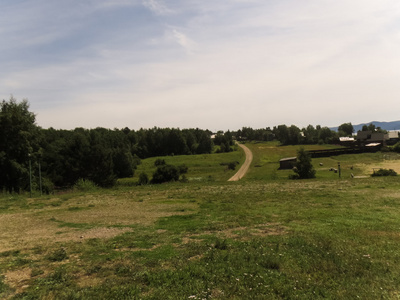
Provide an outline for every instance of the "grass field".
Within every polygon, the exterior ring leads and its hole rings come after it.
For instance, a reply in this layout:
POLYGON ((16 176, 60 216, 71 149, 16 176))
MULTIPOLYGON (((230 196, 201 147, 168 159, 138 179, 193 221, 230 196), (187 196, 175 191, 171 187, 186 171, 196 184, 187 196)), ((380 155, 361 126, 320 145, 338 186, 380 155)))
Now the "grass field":
MULTIPOLYGON (((241 152, 200 156, 166 157, 167 164, 186 164, 189 168, 187 184, 179 182, 159 185, 132 186, 137 177, 125 180, 115 189, 82 192, 72 191, 64 194, 30 198, 23 195, 0 195, 0 298, 17 299, 323 299, 400 299, 400 181, 398 177, 373 178, 369 176, 375 167, 388 166, 396 170, 399 160, 384 160, 383 153, 338 156, 313 160, 317 173, 317 179, 292 181, 287 179, 291 171, 277 170, 281 157, 295 156, 298 147, 279 147, 274 143, 249 144, 254 154, 253 164, 248 175, 238 182, 226 182, 235 172, 226 170, 225 162, 245 160, 241 152), (328 169, 336 166, 340 161, 342 169, 342 178, 328 169), (350 173, 367 178, 351 178, 350 173)), ((154 159, 144 160, 135 174, 145 172, 151 175, 154 159)))

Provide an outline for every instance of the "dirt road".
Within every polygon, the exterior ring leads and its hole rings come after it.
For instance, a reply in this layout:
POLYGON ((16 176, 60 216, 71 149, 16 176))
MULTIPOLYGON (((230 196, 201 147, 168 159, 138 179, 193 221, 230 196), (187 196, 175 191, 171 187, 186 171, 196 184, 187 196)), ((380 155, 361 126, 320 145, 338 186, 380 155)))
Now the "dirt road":
POLYGON ((246 158, 244 163, 235 175, 231 177, 228 181, 237 181, 241 179, 247 172, 253 159, 253 155, 250 149, 246 147, 246 146, 242 144, 237 144, 244 150, 246 157, 246 158))

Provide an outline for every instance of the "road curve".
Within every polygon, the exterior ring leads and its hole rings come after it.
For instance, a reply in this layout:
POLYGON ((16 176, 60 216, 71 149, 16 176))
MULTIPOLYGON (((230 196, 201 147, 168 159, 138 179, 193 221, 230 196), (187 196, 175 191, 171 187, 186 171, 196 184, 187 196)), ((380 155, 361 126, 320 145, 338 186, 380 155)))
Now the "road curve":
POLYGON ((234 175, 227 181, 239 181, 247 172, 253 159, 253 155, 250 149, 244 145, 242 144, 237 144, 244 150, 246 157, 245 161, 244 163, 235 175, 234 175))

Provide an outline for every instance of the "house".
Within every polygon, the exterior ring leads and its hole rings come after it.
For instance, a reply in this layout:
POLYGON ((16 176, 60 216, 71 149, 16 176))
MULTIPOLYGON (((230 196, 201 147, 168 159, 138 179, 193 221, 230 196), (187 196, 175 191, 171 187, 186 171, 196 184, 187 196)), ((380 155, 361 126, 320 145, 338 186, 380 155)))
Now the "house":
POLYGON ((389 135, 386 133, 379 132, 365 131, 358 131, 357 134, 357 141, 360 145, 364 146, 371 143, 376 144, 374 143, 379 143, 385 147, 386 143, 389 139, 389 135))
POLYGON ((388 134, 388 138, 389 138, 387 142, 388 145, 393 145, 400 141, 399 135, 400 131, 396 130, 397 131, 389 131, 388 134))
POLYGON ((280 164, 280 168, 278 169, 291 169, 295 166, 297 161, 297 157, 290 157, 286 158, 282 158, 279 162, 280 164))
POLYGON ((355 140, 355 138, 353 137, 339 137, 339 139, 340 145, 350 147, 350 146, 354 146, 355 140))

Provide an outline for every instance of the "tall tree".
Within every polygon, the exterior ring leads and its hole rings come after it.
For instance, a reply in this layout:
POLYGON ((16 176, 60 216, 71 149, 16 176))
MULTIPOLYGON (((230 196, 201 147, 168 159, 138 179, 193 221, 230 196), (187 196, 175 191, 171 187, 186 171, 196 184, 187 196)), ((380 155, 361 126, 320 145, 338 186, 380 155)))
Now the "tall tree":
POLYGON ((354 128, 351 122, 347 123, 344 123, 339 126, 338 129, 339 132, 343 132, 346 136, 351 136, 354 132, 354 128))
POLYGON ((23 189, 28 187, 29 179, 29 161, 36 160, 39 148, 39 137, 40 133, 39 129, 35 123, 35 115, 29 111, 29 104, 26 99, 18 103, 16 99, 11 97, 9 101, 3 100, 0 106, 0 190, 6 189, 10 192, 14 191, 18 192, 23 189))

